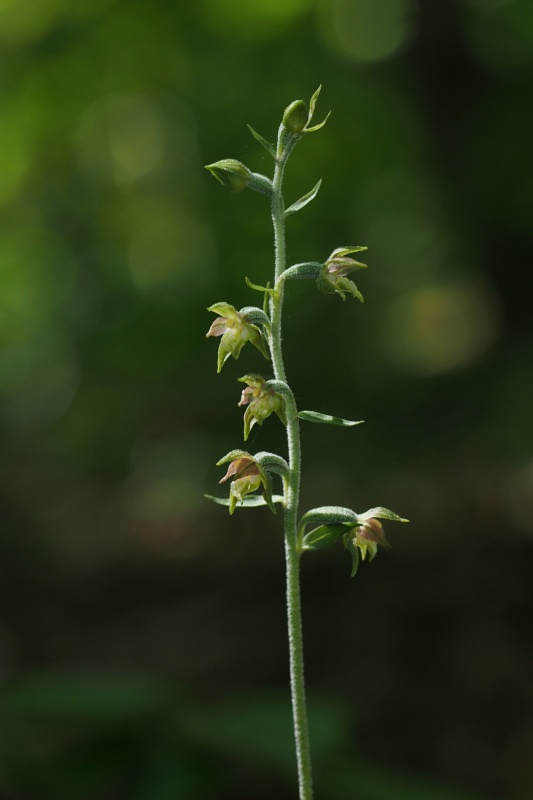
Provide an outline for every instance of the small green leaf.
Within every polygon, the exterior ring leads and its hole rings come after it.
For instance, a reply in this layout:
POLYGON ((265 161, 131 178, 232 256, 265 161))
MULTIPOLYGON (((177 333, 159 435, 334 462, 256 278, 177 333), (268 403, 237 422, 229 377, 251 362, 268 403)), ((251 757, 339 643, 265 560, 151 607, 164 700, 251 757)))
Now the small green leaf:
POLYGON ((375 507, 367 511, 362 515, 360 515, 366 519, 373 518, 378 518, 402 522, 409 522, 409 520, 401 517, 390 510, 386 508, 382 507, 375 507))
POLYGON ((321 413, 312 411, 302 411, 298 413, 298 417, 303 420, 318 423, 329 424, 346 427, 362 424, 365 421, 352 421, 321 413))
POLYGON ((285 218, 303 208, 313 200, 316 196, 321 186, 322 178, 317 183, 314 188, 285 210, 285 218))
POLYGON ((257 291, 268 293, 272 296, 277 299, 279 297, 279 293, 274 289, 269 288, 254 284, 245 276, 245 281, 248 286, 253 289, 257 291))
POLYGON ((299 524, 299 528, 311 523, 326 524, 351 523, 353 526, 359 524, 359 516, 352 510, 344 507, 330 506, 325 506, 312 509, 305 513, 301 519, 299 524))
POLYGON ((276 153, 274 148, 263 136, 253 129, 251 125, 248 124, 247 126, 255 139, 265 148, 274 159, 276 158, 276 153))
POLYGON ((303 537, 303 550, 314 551, 325 547, 338 541, 346 531, 345 524, 339 524, 335 525, 322 525, 312 530, 303 537))
POLYGON ((360 557, 359 550, 355 543, 354 537, 348 533, 346 533, 343 538, 343 544, 350 553, 352 557, 352 564, 351 577, 354 577, 356 575, 359 564, 360 557))
POLYGON ((316 106, 317 101, 321 91, 322 86, 320 84, 319 86, 312 96, 309 105, 309 117, 308 122, 310 122, 314 113, 316 106))
MULTIPOLYGON (((242 503, 239 503, 239 506, 251 508, 263 506, 268 504, 264 497, 261 495, 248 495, 243 498, 242 503)), ((204 496, 208 499, 218 504, 228 507, 230 504, 230 499, 227 497, 220 498, 206 494, 204 496)), ((275 503, 283 503, 285 498, 281 495, 273 495, 271 500, 275 503)))
POLYGON ((330 111, 322 122, 312 127, 306 127, 305 130, 306 133, 310 132, 314 132, 318 130, 323 127, 326 123, 331 113, 331 111, 330 111))

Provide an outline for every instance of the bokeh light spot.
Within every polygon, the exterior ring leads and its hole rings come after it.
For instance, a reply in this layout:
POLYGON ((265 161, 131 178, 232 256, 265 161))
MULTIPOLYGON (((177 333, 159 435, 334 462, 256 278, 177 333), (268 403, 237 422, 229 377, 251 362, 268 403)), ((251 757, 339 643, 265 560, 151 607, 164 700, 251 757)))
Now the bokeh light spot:
POLYGON ((142 204, 139 218, 133 227, 129 247, 129 269, 134 284, 139 291, 149 291, 170 287, 181 287, 188 290, 182 294, 183 300, 190 300, 190 291, 202 286, 212 277, 215 258, 215 249, 210 232, 198 218, 170 204, 155 201, 142 204))
POLYGON ((80 158, 86 169, 102 179, 121 184, 131 183, 151 172, 160 162, 163 157, 165 148, 165 137, 160 116, 154 105, 148 98, 133 94, 111 94, 100 98, 85 110, 80 121, 79 132, 80 158))
POLYGON ((494 339, 498 330, 498 314, 494 300, 482 287, 462 285, 434 286, 413 291, 401 298, 390 310, 384 331, 385 350, 399 368, 409 372, 425 374, 437 374, 466 366, 483 354, 494 339))
POLYGON ((206 20, 211 27, 220 31, 225 31, 244 38, 263 40, 277 36, 296 17, 306 10, 313 4, 313 0, 255 0, 251 2, 247 0, 233 0, 229 2, 225 0, 210 0, 206 5, 206 20))
POLYGON ((392 57, 405 48, 411 40, 414 27, 413 8, 410 0, 333 0, 325 6, 323 14, 319 16, 320 30, 330 47, 348 57, 361 62, 379 62, 392 57))

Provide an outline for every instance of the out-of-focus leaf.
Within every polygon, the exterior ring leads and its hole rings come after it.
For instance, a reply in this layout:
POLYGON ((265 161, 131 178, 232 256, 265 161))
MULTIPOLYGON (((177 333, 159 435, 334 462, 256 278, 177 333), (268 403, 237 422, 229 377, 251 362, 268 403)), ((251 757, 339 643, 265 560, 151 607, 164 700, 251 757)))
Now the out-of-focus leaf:
POLYGON ((79 674, 50 672, 23 676, 4 686, 0 694, 0 716, 14 715, 18 718, 29 715, 35 718, 57 719, 64 718, 92 721, 117 720, 150 715, 165 707, 168 697, 168 689, 155 679, 141 677, 100 675, 87 673, 79 674))
MULTIPOLYGON (((238 506, 248 508, 263 506, 268 504, 262 495, 248 495, 243 498, 242 503, 239 502, 238 506)), ((218 504, 225 506, 230 506, 230 500, 226 497, 217 497, 206 494, 204 496, 208 499, 218 504)), ((282 495, 273 495, 272 499, 274 503, 283 503, 284 499, 282 495)))
POLYGON ((323 525, 314 529, 305 535, 303 539, 303 550, 308 551, 312 551, 324 548, 338 541, 347 530, 342 523, 337 525, 323 525))
POLYGON ((322 413, 313 411, 306 411, 298 412, 298 417, 303 420, 317 423, 337 425, 338 426, 348 427, 358 425, 363 423, 363 420, 357 421, 353 421, 322 413))

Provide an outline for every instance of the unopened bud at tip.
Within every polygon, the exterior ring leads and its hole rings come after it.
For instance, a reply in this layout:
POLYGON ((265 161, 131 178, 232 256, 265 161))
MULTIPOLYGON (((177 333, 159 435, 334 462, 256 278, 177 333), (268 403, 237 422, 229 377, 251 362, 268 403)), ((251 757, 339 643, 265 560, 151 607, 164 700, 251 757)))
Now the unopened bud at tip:
POLYGON ((303 100, 296 100, 289 105, 285 110, 282 121, 284 127, 292 133, 300 133, 304 128, 308 121, 309 114, 307 106, 303 100))

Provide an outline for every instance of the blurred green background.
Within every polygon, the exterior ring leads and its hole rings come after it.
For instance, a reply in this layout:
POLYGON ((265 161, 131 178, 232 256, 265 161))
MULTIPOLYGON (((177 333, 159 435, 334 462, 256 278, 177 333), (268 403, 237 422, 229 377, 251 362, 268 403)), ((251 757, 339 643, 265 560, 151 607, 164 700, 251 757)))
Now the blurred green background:
MULTIPOLYGON (((221 299, 240 307, 260 300, 243 281, 268 281, 272 267, 272 236, 266 198, 250 193, 229 196, 203 169, 204 164, 232 156, 256 171, 270 171, 270 159, 248 133, 246 122, 273 141, 284 106, 323 85, 316 120, 333 110, 326 127, 300 143, 289 166, 285 197, 292 202, 324 178, 318 199, 288 222, 288 261, 323 260, 337 245, 368 244, 368 270, 355 276, 366 303, 320 295, 310 281, 288 285, 285 320, 286 367, 300 406, 367 422, 354 430, 305 425, 302 508, 334 503, 362 510, 382 504, 411 519, 410 526, 386 525, 393 547, 349 580, 350 557, 340 546, 306 556, 303 566, 304 626, 318 800, 529 800, 533 795, 533 383, 531 301, 533 290, 533 5, 527 0, 209 0, 167 3, 163 0, 3 0, 0 4, 0 306, 1 519, 0 534, 0 797, 9 800, 292 800, 297 796, 290 724, 281 523, 265 509, 228 513, 204 500, 203 492, 217 493, 217 458, 243 442, 239 376, 266 366, 252 347, 215 375, 216 342, 204 338, 212 319, 205 307, 221 299)), ((250 450, 284 449, 282 427, 274 417, 251 436, 250 450)))

